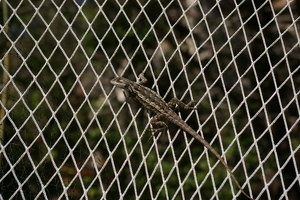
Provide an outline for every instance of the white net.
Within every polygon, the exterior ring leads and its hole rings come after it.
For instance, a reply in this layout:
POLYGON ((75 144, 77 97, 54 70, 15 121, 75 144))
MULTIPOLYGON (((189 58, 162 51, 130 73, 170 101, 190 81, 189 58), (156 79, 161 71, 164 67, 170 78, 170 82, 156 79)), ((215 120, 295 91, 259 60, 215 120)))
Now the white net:
POLYGON ((151 114, 130 99, 126 100, 122 91, 112 86, 109 81, 117 75, 136 81, 138 73, 144 72, 149 81, 147 85, 168 100, 175 96, 186 103, 192 99, 196 101, 198 109, 191 111, 178 111, 179 115, 196 131, 206 139, 226 161, 246 193, 256 199, 298 199, 300 192, 300 116, 299 94, 300 86, 300 17, 300 1, 281 0, 271 1, 239 0, 205 1, 183 0, 102 1, 88 0, 44 0, 16 1, 2 0, 0 40, 1 58, 0 90, 1 94, 0 161, 0 199, 225 199, 246 198, 238 189, 220 162, 197 141, 176 126, 170 124, 167 132, 154 135, 149 131, 151 114))

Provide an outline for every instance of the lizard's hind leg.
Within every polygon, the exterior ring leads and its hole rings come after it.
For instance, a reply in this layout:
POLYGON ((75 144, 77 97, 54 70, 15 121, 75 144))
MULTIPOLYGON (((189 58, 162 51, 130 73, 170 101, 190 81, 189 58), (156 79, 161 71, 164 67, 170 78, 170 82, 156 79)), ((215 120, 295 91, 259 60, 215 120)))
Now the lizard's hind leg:
POLYGON ((176 104, 179 108, 181 108, 185 110, 191 109, 198 109, 196 108, 195 108, 196 102, 197 101, 190 101, 190 102, 186 104, 181 101, 177 98, 176 99, 175 97, 171 99, 167 104, 168 106, 174 110, 176 108, 176 104))

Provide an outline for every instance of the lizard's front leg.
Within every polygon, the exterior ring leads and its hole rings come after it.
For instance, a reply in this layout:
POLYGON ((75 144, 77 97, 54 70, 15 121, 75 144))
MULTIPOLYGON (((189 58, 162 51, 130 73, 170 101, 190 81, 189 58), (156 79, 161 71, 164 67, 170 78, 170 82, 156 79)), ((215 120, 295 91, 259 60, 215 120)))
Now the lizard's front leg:
POLYGON ((153 117, 152 118, 150 122, 153 127, 153 128, 150 129, 153 133, 154 131, 153 135, 154 135, 160 132, 165 132, 168 127, 166 123, 162 121, 163 117, 163 115, 161 114, 157 114, 153 117))
POLYGON ((143 85, 147 82, 147 80, 144 75, 143 73, 140 73, 138 77, 139 77, 140 80, 136 83, 143 85))

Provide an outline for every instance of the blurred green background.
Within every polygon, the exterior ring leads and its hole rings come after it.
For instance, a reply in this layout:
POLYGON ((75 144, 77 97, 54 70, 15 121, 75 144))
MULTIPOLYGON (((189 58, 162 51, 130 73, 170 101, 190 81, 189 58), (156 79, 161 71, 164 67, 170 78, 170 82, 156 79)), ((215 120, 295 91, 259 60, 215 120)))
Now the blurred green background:
MULTIPOLYGON (((185 102, 195 99, 199 109, 189 116, 190 111, 182 111, 181 115, 197 132, 201 132, 220 154, 225 150, 227 163, 232 169, 242 186, 245 181, 245 167, 250 178, 251 193, 254 197, 278 199, 285 193, 289 199, 296 199, 300 192, 296 179, 299 168, 299 103, 298 99, 300 86, 299 72, 299 6, 295 3, 287 6, 264 1, 197 1, 191 4, 186 1, 44 1, 32 1, 8 2, 8 20, 5 24, 1 15, 2 27, 9 26, 9 32, 0 31, 1 73, 9 75, 8 84, 1 78, 1 95, 6 92, 6 103, 0 106, 6 113, 1 120, 4 124, 1 149, 0 192, 3 198, 74 199, 84 198, 93 199, 150 199, 156 197, 160 199, 208 198, 232 199, 231 185, 225 170, 221 165, 214 166, 217 159, 206 154, 202 145, 195 141, 190 145, 186 144, 192 137, 179 134, 170 145, 170 140, 177 133, 178 127, 169 124, 170 135, 164 134, 151 138, 146 111, 128 99, 129 105, 119 100, 120 95, 109 82, 117 73, 135 81, 138 74, 143 71, 149 80, 148 86, 159 92, 167 101, 175 95, 185 102), (10 60, 9 71, 3 59, 8 56, 10 60), (217 195, 214 187, 220 188, 217 195), (213 165, 213 176, 209 173, 213 165), (247 157, 241 159, 241 153, 247 157)), ((244 195, 239 195, 239 199, 244 199, 244 195)))

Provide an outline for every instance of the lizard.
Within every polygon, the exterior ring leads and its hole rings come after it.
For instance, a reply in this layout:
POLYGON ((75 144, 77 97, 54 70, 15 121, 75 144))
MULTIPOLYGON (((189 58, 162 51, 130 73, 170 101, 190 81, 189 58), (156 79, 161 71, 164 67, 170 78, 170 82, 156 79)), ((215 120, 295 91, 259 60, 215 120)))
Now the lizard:
POLYGON ((182 119, 177 115, 173 109, 176 105, 185 109, 189 109, 194 103, 192 100, 189 104, 185 104, 178 99, 174 98, 167 103, 163 98, 154 91, 144 85, 147 81, 142 72, 139 76, 139 81, 135 82, 123 77, 117 77, 113 78, 110 82, 114 85, 124 90, 132 98, 136 101, 142 104, 146 109, 151 111, 155 113, 155 115, 150 122, 152 125, 162 127, 156 130, 164 130, 167 128, 167 124, 161 120, 166 119, 179 127, 183 130, 188 133, 205 146, 210 152, 214 154, 223 165, 229 173, 231 177, 236 184, 240 190, 247 198, 252 199, 241 187, 233 173, 229 167, 217 151, 199 134, 192 128, 182 119))

